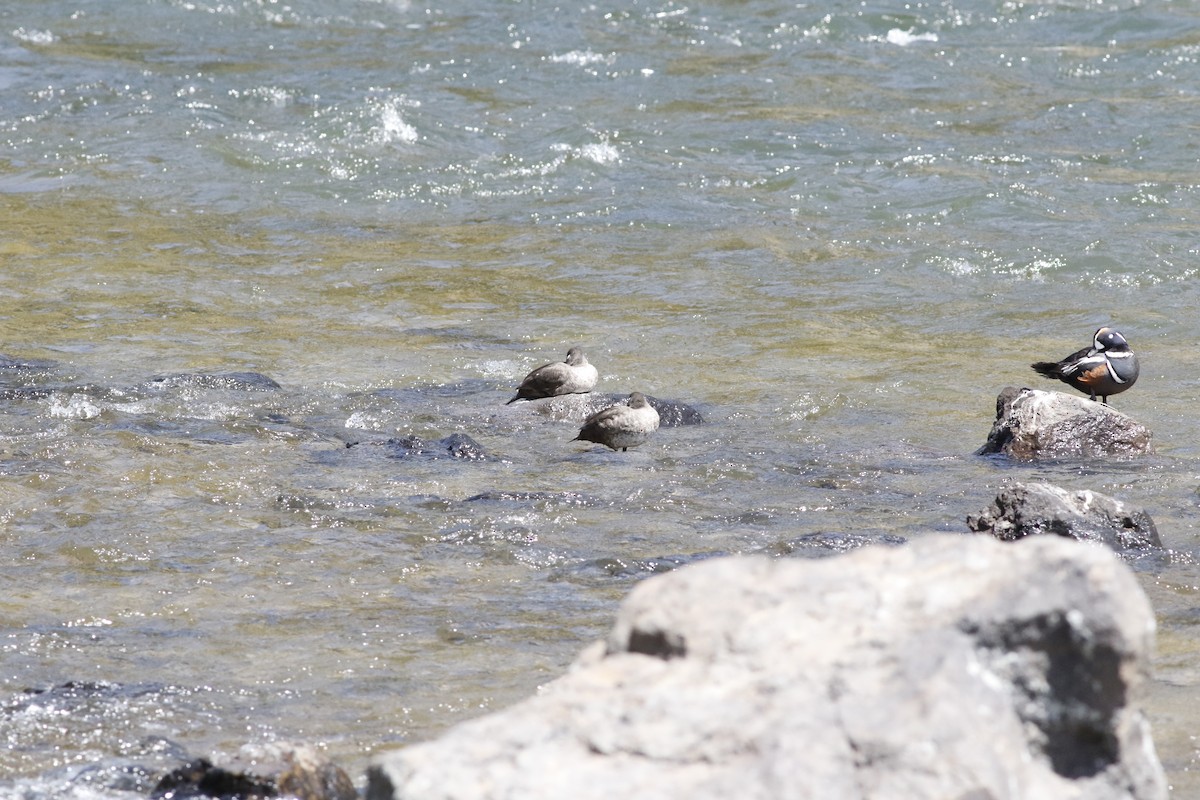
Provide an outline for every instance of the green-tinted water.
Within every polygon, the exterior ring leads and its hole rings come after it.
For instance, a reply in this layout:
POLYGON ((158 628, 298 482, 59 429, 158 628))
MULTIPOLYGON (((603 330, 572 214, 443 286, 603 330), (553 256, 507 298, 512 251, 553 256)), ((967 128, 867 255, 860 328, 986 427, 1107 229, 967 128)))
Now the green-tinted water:
POLYGON ((1149 509, 1170 552, 1134 564, 1160 616, 1160 654, 1149 706, 1159 748, 1180 797, 1193 789, 1197 644, 1195 344, 1197 168, 1189 133, 1198 24, 1191 6, 916 6, 902 13, 847 4, 818 9, 768 2, 571 9, 529 3, 433 10, 402 3, 113 3, 101 8, 31 1, 0 10, 3 157, 0 161, 0 350, 33 366, 0 373, 0 565, 0 688, 12 699, 1 723, 0 781, 59 797, 79 793, 60 766, 171 759, 171 741, 198 755, 272 737, 319 742, 358 779, 369 755, 527 696, 606 630, 618 600, 645 575, 718 552, 789 552, 820 532, 910 537, 964 526, 1006 480, 1036 478, 1111 494, 1149 509), (1143 358, 1141 383, 1112 403, 1154 429, 1158 454, 1138 463, 1014 466, 970 455, 985 439, 1000 388, 1037 382, 1028 362, 1069 354, 1105 322, 1120 326, 1143 358), (638 450, 616 454, 569 443, 577 428, 504 403, 523 373, 574 345, 584 345, 607 393, 637 390, 698 405, 707 425, 664 429, 638 450), (471 435, 498 460, 393 459, 375 437, 471 435), (107 681, 85 699, 28 699, 23 689, 107 681), (221 386, 183 375, 256 371, 280 383, 221 386))

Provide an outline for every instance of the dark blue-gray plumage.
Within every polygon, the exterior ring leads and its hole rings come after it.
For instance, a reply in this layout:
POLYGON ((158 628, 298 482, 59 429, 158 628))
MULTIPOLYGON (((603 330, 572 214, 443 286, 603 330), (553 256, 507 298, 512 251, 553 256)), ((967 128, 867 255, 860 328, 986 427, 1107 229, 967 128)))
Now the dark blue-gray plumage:
POLYGON ((1038 362, 1031 365, 1034 370, 1045 377, 1060 380, 1089 395, 1092 400, 1099 398, 1106 404, 1109 396, 1123 392, 1133 386, 1139 376, 1139 366, 1137 358, 1120 332, 1110 327, 1102 327, 1095 332, 1091 347, 1082 349, 1057 362, 1038 362))

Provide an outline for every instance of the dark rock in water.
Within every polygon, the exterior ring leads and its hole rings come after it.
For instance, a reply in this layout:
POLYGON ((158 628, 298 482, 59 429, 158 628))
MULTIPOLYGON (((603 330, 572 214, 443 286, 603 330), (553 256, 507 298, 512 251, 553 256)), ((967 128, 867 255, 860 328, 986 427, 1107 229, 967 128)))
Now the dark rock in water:
POLYGON ((400 458, 416 456, 445 457, 471 461, 488 460, 492 458, 485 448, 469 436, 461 433, 455 433, 430 443, 415 434, 397 439, 390 439, 384 444, 395 451, 392 456, 400 458))
POLYGON ((877 535, 829 532, 818 532, 800 536, 769 546, 763 550, 764 554, 780 556, 825 557, 840 554, 866 546, 879 544, 893 546, 905 544, 908 540, 898 535, 882 534, 877 535))
POLYGON ((1143 509, 1131 508, 1113 498, 1087 490, 1072 491, 1046 483, 1017 483, 1000 492, 990 507, 981 513, 967 516, 967 525, 972 531, 990 534, 1001 540, 1016 540, 1027 536, 1051 534, 1086 541, 1101 542, 1118 551, 1143 549, 1162 546, 1156 527, 1147 513, 1143 509))
POLYGON ((53 361, 41 359, 16 359, 4 354, 0 354, 0 370, 43 371, 48 371, 56 368, 57 364, 53 361))
MULTIPOLYGON (((606 408, 627 401, 628 395, 592 392, 585 394, 574 394, 534 400, 521 404, 557 421, 581 422, 591 415, 606 408)), ((701 412, 693 406, 674 400, 666 400, 648 395, 644 395, 647 401, 659 414, 660 426, 666 428, 701 424, 705 421, 701 412)))
POLYGON ((181 387, 192 387, 208 389, 251 391, 269 391, 281 389, 280 385, 268 376, 255 372, 235 372, 218 373, 185 373, 157 376, 150 379, 150 383, 158 386, 174 388, 181 387))
POLYGON ((209 798, 224 800, 257 800, 261 798, 286 797, 302 800, 357 800, 357 792, 345 772, 318 755, 314 749, 305 745, 274 743, 263 745, 246 745, 232 761, 218 765, 204 758, 196 759, 162 777, 150 796, 156 800, 177 800, 209 798))
POLYGON ((1028 460, 1043 458, 1126 458, 1150 453, 1151 432, 1138 422, 1109 406, 1086 398, 1055 392, 1007 387, 997 397, 996 418, 986 443, 976 454, 1003 454, 1017 459, 1028 460))
POLYGON ((566 674, 516 706, 459 724, 431 742, 410 745, 377 757, 368 773, 368 800, 487 800, 493 798, 600 800, 623 797, 786 798, 1057 800, 1166 800, 1169 790, 1142 707, 1152 666, 1155 613, 1132 570, 1111 552, 1057 537, 1038 537, 1014 547, 984 537, 930 534, 900 547, 865 547, 835 558, 804 560, 757 557, 717 558, 639 581, 623 602, 608 637, 585 650, 566 674))
POLYGON ((0 380, 5 385, 0 391, 0 400, 16 400, 37 399, 49 395, 53 389, 45 385, 53 378, 55 383, 61 382, 65 376, 53 376, 58 370, 58 365, 53 361, 32 359, 17 359, 0 354, 0 380))
MULTIPOLYGON (((149 683, 120 684, 102 681, 74 680, 51 686, 29 688, 0 699, 0 730, 4 731, 4 748, 16 754, 45 746, 49 735, 62 742, 121 742, 112 753, 102 746, 84 761, 64 760, 62 764, 41 772, 37 782, 40 789, 17 790, 16 797, 61 796, 61 790, 40 787, 70 786, 69 797, 147 797, 163 774, 192 760, 183 746, 164 737, 146 733, 164 707, 184 713, 188 689, 149 683)), ((0 779, 0 797, 14 797, 9 774, 0 779)))
POLYGON ((206 759, 197 759, 163 776, 155 787, 151 795, 155 800, 181 800, 207 798, 219 798, 223 800, 251 800, 255 798, 277 797, 278 792, 273 782, 229 771, 215 766, 206 759))
POLYGON ((415 457, 434 458, 451 458, 469 461, 488 461, 497 460, 485 448, 469 436, 461 433, 455 433, 443 438, 431 441, 416 435, 380 440, 347 442, 346 447, 354 447, 361 444, 382 446, 390 458, 411 458, 415 457))
MULTIPOLYGON (((67 713, 74 713, 82 708, 110 702, 114 703, 127 704, 134 698, 155 694, 163 690, 159 684, 123 684, 100 681, 68 681, 48 688, 28 688, 23 691, 24 695, 30 698, 29 703, 67 713)), ((16 701, 4 710, 13 710, 25 707, 25 701, 16 701)))
POLYGON ((16 388, 0 388, 0 401, 18 401, 42 399, 50 396, 54 394, 55 389, 36 387, 18 387, 16 388))
POLYGON ((701 412, 692 406, 676 400, 663 399, 646 395, 647 402, 659 413, 661 427, 674 427, 703 424, 705 421, 701 412))

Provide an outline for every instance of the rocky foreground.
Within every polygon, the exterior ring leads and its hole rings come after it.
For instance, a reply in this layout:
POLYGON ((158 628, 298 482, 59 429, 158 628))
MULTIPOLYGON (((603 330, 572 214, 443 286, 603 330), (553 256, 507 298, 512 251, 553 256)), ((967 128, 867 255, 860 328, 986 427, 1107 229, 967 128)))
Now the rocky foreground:
MULTIPOLYGON (((466 800, 562 798, 836 798, 840 800, 1165 800, 1166 780, 1139 704, 1147 681, 1154 635, 1153 611, 1124 559, 1161 549, 1158 531, 1146 511, 1094 491, 1016 481, 1001 488, 992 505, 966 518, 971 534, 890 540, 830 559, 716 558, 645 580, 625 599, 609 637, 584 651, 569 672, 521 704, 456 727, 439 739, 379 756, 368 772, 367 800, 466 800)), ((1010 388, 1001 393, 991 434, 979 453, 1021 460, 1131 458, 1149 454, 1149 430, 1104 404, 1060 393, 1010 388)), ((295 796, 308 800, 352 800, 358 796, 346 774, 302 746, 216 764, 194 759, 159 780, 154 798, 295 796)), ((491 458, 472 441, 451 438, 431 443, 410 438, 373 442, 389 457, 491 458)), ((571 396, 542 402, 538 412, 570 417, 585 413, 593 398, 571 396)), ((671 424, 692 424, 682 412, 671 424)))
POLYGON ((872 547, 827 560, 716 559, 644 581, 625 599, 609 637, 583 652, 570 672, 518 706, 458 726, 439 739, 380 756, 369 772, 368 800, 445 800, 465 798, 894 798, 978 798, 1024 800, 1167 798, 1166 784, 1139 702, 1147 676, 1155 628, 1150 606, 1131 571, 1107 548, 1051 535, 1008 544, 983 536, 932 535, 896 548, 872 547))

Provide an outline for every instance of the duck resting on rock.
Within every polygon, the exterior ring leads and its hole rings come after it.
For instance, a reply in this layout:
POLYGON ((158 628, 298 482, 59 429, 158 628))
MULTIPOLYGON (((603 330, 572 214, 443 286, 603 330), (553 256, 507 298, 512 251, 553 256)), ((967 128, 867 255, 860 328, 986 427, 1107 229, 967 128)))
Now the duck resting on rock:
POLYGON ((575 346, 569 349, 564 361, 545 364, 529 372, 522 381, 515 396, 508 401, 506 405, 522 399, 531 400, 569 394, 590 392, 594 387, 598 379, 598 371, 588 361, 581 347, 575 346))
POLYGON ((587 417, 574 441, 584 441, 602 444, 614 450, 626 451, 630 448, 644 443, 659 426, 660 420, 658 413, 641 392, 632 392, 626 404, 617 404, 601 410, 587 417))

